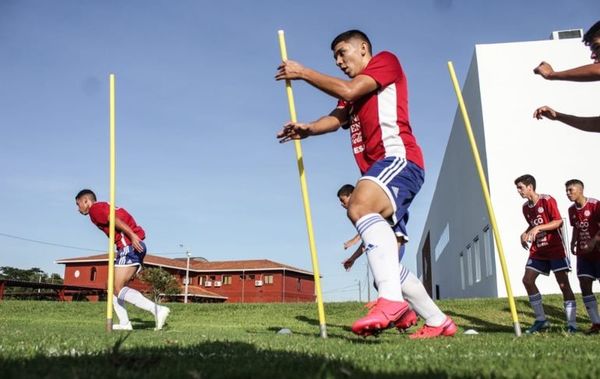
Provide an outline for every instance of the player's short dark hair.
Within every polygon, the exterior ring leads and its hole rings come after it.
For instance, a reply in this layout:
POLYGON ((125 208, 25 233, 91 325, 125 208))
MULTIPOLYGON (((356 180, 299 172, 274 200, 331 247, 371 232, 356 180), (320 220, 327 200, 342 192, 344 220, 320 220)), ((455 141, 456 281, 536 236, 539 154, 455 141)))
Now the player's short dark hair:
POLYGON ((76 196, 75 199, 78 200, 83 197, 85 196, 89 196, 94 201, 98 200, 97 199, 95 194, 92 190, 88 189, 84 189, 80 191, 79 192, 76 196))
POLYGON ((350 196, 354 190, 355 187, 353 185, 349 184, 345 184, 339 189, 337 193, 337 197, 346 196, 350 196))
POLYGON ((588 46, 591 45, 594 39, 600 37, 600 21, 597 21, 595 24, 590 27, 588 31, 584 34, 583 38, 583 42, 588 46))
POLYGON ((570 179, 572 180, 568 180, 565 184, 565 187, 568 188, 569 186, 578 185, 582 187, 583 190, 584 186, 584 185, 582 181, 578 179, 570 179))
POLYGON ((354 30, 349 30, 340 34, 334 38, 331 44, 331 50, 333 51, 338 43, 342 42, 346 42, 354 38, 359 39, 367 43, 369 54, 372 54, 372 46, 370 41, 367 35, 363 32, 359 30, 353 29, 354 30))
POLYGON ((514 184, 518 186, 518 183, 522 183, 526 186, 532 185, 534 191, 536 188, 536 181, 534 177, 532 175, 528 174, 524 174, 515 179, 514 184))

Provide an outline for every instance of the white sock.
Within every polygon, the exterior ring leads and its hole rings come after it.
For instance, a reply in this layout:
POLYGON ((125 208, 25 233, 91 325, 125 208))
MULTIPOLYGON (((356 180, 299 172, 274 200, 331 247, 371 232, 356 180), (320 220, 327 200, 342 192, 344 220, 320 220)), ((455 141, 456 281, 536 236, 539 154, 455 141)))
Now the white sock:
POLYGON ((116 297, 118 296, 113 295, 113 307, 116 315, 119 320, 119 324, 124 325, 128 324, 129 320, 127 311, 124 306, 125 305, 124 301, 116 297))
POLYGON ((596 298, 594 294, 591 295, 585 296, 583 296, 583 298, 584 304, 586 308, 588 314, 591 320, 592 324, 599 324, 600 322, 600 316, 598 311, 598 307, 596 298))
POLYGON ((119 294, 118 298, 128 302, 138 307, 151 313, 156 316, 157 307, 158 307, 155 303, 145 297, 138 291, 134 289, 127 287, 123 287, 119 294))
POLYGON ((420 280, 407 269, 404 266, 401 271, 401 279, 403 295, 412 308, 420 317, 424 319, 426 324, 434 327, 441 326, 445 321, 447 316, 443 313, 431 298, 420 280))
POLYGON ((544 311, 542 301, 542 297, 540 293, 539 293, 529 296, 529 300, 534 312, 535 317, 536 321, 545 321, 546 317, 544 311))
POLYGON ((395 235, 392 229, 382 216, 376 213, 371 213, 360 218, 356 223, 356 227, 363 241, 370 266, 379 292, 379 296, 391 301, 403 301, 402 291, 400 283, 400 269, 401 265, 398 261, 398 247, 395 235))
POLYGON ((576 327, 576 301, 574 300, 565 300, 564 303, 565 312, 567 320, 567 323, 569 326, 576 327))

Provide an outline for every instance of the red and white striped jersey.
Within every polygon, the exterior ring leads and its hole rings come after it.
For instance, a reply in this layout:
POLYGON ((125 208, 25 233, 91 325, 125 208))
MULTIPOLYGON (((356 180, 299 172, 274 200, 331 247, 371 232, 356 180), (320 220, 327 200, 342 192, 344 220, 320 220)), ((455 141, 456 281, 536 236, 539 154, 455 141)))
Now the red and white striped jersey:
POLYGON ((374 79, 378 85, 377 90, 353 102, 338 101, 338 108, 348 108, 350 117, 349 125, 353 152, 361 173, 365 173, 374 163, 387 157, 402 157, 424 169, 423 155, 421 149, 417 143, 409 123, 407 85, 406 78, 399 61, 394 54, 384 51, 372 57, 365 69, 358 75, 367 75, 374 79))

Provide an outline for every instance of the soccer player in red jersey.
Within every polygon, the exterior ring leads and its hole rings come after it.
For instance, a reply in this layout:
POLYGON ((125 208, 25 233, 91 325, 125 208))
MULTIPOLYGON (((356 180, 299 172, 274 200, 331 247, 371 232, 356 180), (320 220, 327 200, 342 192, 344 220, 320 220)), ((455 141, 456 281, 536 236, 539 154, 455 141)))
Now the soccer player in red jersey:
MULTIPOLYGON (((403 267, 398 260, 398 249, 396 236, 392 227, 398 225, 406 226, 409 206, 422 185, 424 178, 424 166, 422 153, 413 134, 408 115, 407 86, 405 75, 398 59, 394 54, 386 51, 373 55, 370 40, 362 31, 350 30, 339 35, 332 41, 331 46, 336 64, 350 80, 341 79, 323 74, 289 59, 281 63, 275 76, 276 80, 302 80, 337 99, 337 107, 329 114, 309 123, 288 122, 277 136, 282 142, 333 132, 341 129, 349 129, 352 149, 362 175, 357 184, 349 204, 347 213, 361 237, 379 293, 376 305, 369 311, 368 315, 356 321, 352 326, 353 332, 366 337, 393 326, 410 308, 404 298, 400 278, 403 267)), ((443 313, 430 308, 431 299, 425 291, 425 298, 418 299, 431 315, 422 329, 414 334, 415 338, 425 338, 454 335, 457 329, 453 321, 443 313)))
POLYGON ((527 200, 523 205, 522 212, 529 226, 521 235, 521 243, 524 248, 529 250, 529 258, 525 268, 523 280, 536 319, 532 327, 528 328, 527 333, 534 333, 549 327, 549 323, 546 319, 542 302, 542 297, 535 283, 539 274, 548 275, 552 270, 563 294, 564 304, 567 321, 567 332, 572 333, 576 332, 576 304, 574 295, 571 289, 567 274, 570 270, 570 264, 565 252, 561 228, 563 222, 557 207, 556 201, 552 196, 536 193, 536 182, 533 176, 527 174, 519 177, 514 181, 519 195, 527 200))
POLYGON ((600 278, 600 202, 593 198, 584 197, 584 183, 576 178, 565 183, 567 197, 574 203, 568 210, 570 223, 573 228, 571 243, 572 254, 577 255, 577 273, 584 303, 592 324, 590 329, 585 333, 592 334, 600 333, 600 318, 596 298, 592 290, 593 282, 600 278))
MULTIPOLYGON (((551 65, 546 62, 542 62, 534 69, 534 73, 539 75, 548 80, 561 80, 582 82, 595 81, 600 81, 600 21, 598 21, 586 32, 583 38, 584 44, 590 47, 591 53, 591 58, 594 63, 562 71, 554 71, 551 65)), ((600 132, 600 116, 596 117, 581 117, 558 112, 547 106, 543 106, 535 110, 534 114, 534 118, 541 119, 545 117, 552 120, 557 120, 580 130, 592 132, 600 132)))
MULTIPOLYGON (((132 216, 123 208, 115 208, 115 243, 117 250, 115 258, 113 306, 120 323, 113 325, 113 330, 132 330, 132 326, 129 320, 127 311, 125 307, 125 301, 153 314, 156 321, 156 330, 162 329, 170 312, 169 308, 158 305, 145 297, 138 291, 126 285, 142 268, 143 260, 147 250, 143 241, 145 237, 145 232, 136 222, 132 216)), ((105 202, 98 202, 95 193, 88 189, 83 189, 76 196, 76 202, 79 212, 83 215, 89 215, 92 222, 108 236, 109 232, 109 204, 105 202)))

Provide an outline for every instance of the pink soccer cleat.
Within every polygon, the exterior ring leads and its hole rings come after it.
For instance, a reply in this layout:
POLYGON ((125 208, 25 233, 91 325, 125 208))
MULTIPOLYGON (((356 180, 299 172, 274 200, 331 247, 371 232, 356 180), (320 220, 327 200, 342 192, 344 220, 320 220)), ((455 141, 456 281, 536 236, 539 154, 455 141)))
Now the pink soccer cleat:
POLYGON ((447 317, 443 324, 437 327, 430 326, 426 324, 420 329, 416 332, 410 335, 409 338, 414 339, 423 339, 434 338, 440 336, 452 336, 456 333, 458 328, 451 318, 447 317))
POLYGON ((383 330, 392 327, 409 309, 408 303, 405 301, 393 301, 382 298, 378 298, 377 303, 374 305, 366 316, 354 322, 352 326, 352 330, 356 335, 367 336, 379 333, 383 330))
POLYGON ((410 328, 411 327, 417 324, 418 318, 417 314, 411 309, 410 309, 402 315, 399 320, 395 322, 395 325, 398 330, 398 331, 403 332, 410 328))

